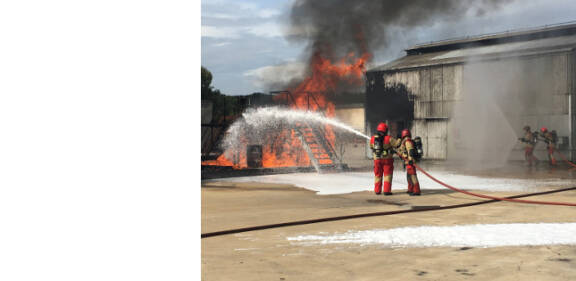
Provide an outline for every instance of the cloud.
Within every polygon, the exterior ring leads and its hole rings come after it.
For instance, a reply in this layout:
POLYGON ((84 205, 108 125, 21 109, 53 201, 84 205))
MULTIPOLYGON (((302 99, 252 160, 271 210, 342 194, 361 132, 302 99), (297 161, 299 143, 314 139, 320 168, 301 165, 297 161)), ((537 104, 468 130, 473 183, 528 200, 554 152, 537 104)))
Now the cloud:
POLYGON ((238 38, 239 36, 239 32, 238 28, 232 27, 218 27, 212 26, 202 25, 201 30, 201 35, 202 37, 223 38, 238 38))
POLYGON ((254 35, 264 37, 280 37, 284 36, 284 33, 282 28, 280 24, 272 22, 268 22, 261 24, 257 25, 253 25, 246 28, 246 31, 254 35))
POLYGON ((250 2, 224 1, 215 1, 217 2, 203 3, 202 6, 203 13, 202 14, 202 18, 221 19, 231 20, 252 19, 267 19, 276 17, 282 14, 280 10, 269 8, 261 8, 258 4, 250 2))
POLYGON ((262 89, 271 89, 276 86, 287 85, 292 81, 304 78, 304 73, 306 69, 306 64, 302 62, 288 62, 283 64, 270 66, 266 66, 250 70, 244 72, 244 76, 252 80, 255 87, 262 89))
POLYGON ((211 13, 207 12, 209 13, 204 13, 202 16, 206 18, 219 19, 231 20, 235 20, 240 19, 240 16, 236 14, 222 13, 211 13))
POLYGON ((243 35, 250 34, 259 37, 280 37, 284 36, 284 34, 281 25, 277 23, 267 22, 268 23, 257 24, 245 26, 219 26, 203 25, 201 31, 201 37, 223 38, 234 39, 239 38, 243 35))
POLYGON ((282 13, 278 10, 274 9, 265 9, 258 11, 258 16, 262 18, 270 18, 275 17, 280 15, 282 13))
POLYGON ((217 47, 221 47, 226 46, 231 44, 230 42, 224 41, 226 42, 221 42, 213 44, 210 46, 217 47))
POLYGON ((278 9, 265 7, 252 2, 237 2, 221 0, 216 2, 202 3, 202 37, 221 38, 239 38, 247 35, 251 35, 268 38, 284 36, 284 29, 280 21, 282 12, 278 9))

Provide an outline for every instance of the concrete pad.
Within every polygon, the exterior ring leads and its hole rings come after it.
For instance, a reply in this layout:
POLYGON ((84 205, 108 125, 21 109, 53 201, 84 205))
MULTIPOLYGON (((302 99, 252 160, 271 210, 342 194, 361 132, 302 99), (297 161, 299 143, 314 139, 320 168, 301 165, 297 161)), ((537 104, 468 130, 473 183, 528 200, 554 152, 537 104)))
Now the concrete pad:
MULTIPOLYGON (((318 236, 328 237, 341 234, 423 227, 450 227, 470 225, 535 224, 544 223, 541 228, 530 228, 529 230, 546 232, 552 224, 576 224, 576 208, 572 207, 498 202, 457 209, 438 210, 310 224, 248 232, 202 239, 202 280, 464 280, 576 280, 576 245, 570 244, 558 245, 551 244, 485 247, 481 246, 391 247, 377 243, 310 243, 306 245, 289 239, 295 237, 318 236)), ((222 181, 204 182, 202 189, 202 233, 243 227, 354 214, 423 208, 427 206, 440 206, 476 202, 485 200, 444 189, 424 190, 422 197, 411 197, 399 190, 392 196, 377 196, 369 191, 323 195, 318 195, 313 191, 292 186, 288 183, 280 184, 222 181)), ((576 203, 576 191, 558 193, 531 197, 525 199, 576 203)), ((492 191, 480 190, 485 194, 502 197, 523 193, 518 191, 492 191)), ((563 171, 548 177, 560 179, 564 185, 571 185, 574 181, 563 171)), ((534 188, 540 190, 550 190, 558 187, 542 185, 534 188)), ((507 175, 508 178, 522 179, 518 175, 507 175)), ((402 237, 409 242, 411 237, 402 237)))

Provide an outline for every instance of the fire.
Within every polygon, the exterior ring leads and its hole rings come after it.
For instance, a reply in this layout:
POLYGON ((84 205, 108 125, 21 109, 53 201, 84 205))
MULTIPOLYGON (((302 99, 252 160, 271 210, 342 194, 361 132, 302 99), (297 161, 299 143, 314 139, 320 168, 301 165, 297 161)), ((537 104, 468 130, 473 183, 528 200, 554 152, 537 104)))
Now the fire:
POLYGON ((229 160, 225 157, 225 154, 221 154, 216 160, 210 160, 202 161, 202 165, 219 166, 235 166, 233 162, 229 160))
MULTIPOLYGON (((295 109, 315 111, 320 111, 329 117, 335 116, 335 105, 327 98, 336 92, 341 85, 361 85, 363 81, 363 75, 366 63, 371 57, 368 52, 358 57, 353 53, 349 53, 338 61, 334 63, 320 52, 316 52, 311 58, 309 68, 310 74, 302 82, 287 93, 277 96, 277 101, 288 102, 295 109)), ((290 127, 280 132, 274 137, 270 137, 265 140, 262 149, 262 167, 270 168, 281 167, 294 167, 311 166, 311 161, 295 131, 290 127)), ((246 155, 236 155, 234 161, 227 159, 224 152, 217 160, 201 162, 205 165, 233 166, 238 169, 247 167, 246 155)), ((330 126, 325 126, 324 131, 324 136, 327 142, 334 147, 335 139, 335 134, 330 126)), ((333 164, 330 159, 320 159, 318 164, 333 164)))
POLYGON ((274 146, 266 146, 263 151, 262 162, 263 167, 291 167, 308 166, 310 162, 308 156, 302 148, 300 143, 296 143, 293 141, 298 139, 293 130, 283 130, 281 134, 285 141, 279 141, 281 148, 274 149, 274 146))

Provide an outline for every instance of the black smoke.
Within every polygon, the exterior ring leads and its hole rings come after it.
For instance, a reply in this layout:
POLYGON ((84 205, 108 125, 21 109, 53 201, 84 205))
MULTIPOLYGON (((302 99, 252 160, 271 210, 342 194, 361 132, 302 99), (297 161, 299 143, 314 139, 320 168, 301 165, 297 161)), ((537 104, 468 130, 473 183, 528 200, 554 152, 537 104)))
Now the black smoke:
POLYGON ((513 0, 295 0, 290 15, 290 26, 288 38, 295 41, 307 43, 309 57, 320 54, 324 57, 336 61, 352 51, 358 56, 387 46, 392 39, 390 29, 395 28, 401 28, 408 29, 428 25, 440 20, 445 21, 454 21, 466 16, 481 16, 513 0))

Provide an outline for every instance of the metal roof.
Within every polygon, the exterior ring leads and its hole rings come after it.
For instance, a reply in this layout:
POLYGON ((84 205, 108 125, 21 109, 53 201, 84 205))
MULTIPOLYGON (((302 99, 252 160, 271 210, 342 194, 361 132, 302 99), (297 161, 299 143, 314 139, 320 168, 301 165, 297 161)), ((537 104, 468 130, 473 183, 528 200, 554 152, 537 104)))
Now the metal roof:
POLYGON ((459 49, 481 45, 490 45, 532 40, 571 35, 576 35, 576 21, 552 25, 547 25, 539 28, 510 30, 503 32, 458 38, 449 39, 422 44, 418 44, 405 50, 409 54, 419 54, 429 52, 433 52, 441 50, 448 50, 459 49))
POLYGON ((443 41, 427 44, 418 45, 406 50, 408 55, 386 64, 368 70, 368 72, 379 71, 391 71, 417 67, 429 66, 443 64, 448 64, 461 63, 471 60, 488 60, 509 57, 525 56, 557 52, 567 52, 576 48, 576 24, 557 27, 557 26, 544 29, 487 35, 466 39, 451 40, 443 41))

